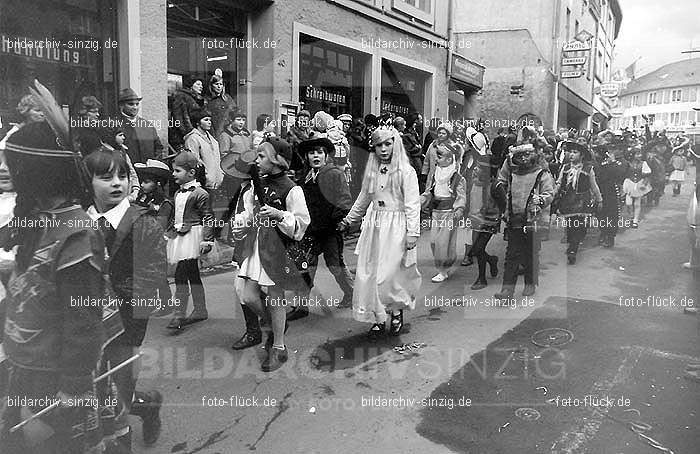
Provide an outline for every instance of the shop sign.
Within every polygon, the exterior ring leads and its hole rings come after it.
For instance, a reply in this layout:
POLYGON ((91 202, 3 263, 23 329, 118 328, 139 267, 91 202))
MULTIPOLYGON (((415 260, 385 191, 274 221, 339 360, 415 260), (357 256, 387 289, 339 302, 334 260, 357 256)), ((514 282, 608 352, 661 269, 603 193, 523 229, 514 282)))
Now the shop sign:
POLYGON ((395 113, 401 115, 408 115, 409 111, 408 107, 392 103, 387 101, 383 101, 382 104, 381 110, 395 113))
POLYGON ((581 42, 577 40, 568 42, 564 45, 563 50, 565 52, 582 51, 586 51, 591 50, 591 42, 589 41, 585 42, 581 42))
POLYGON ((564 71, 562 72, 561 73, 561 78, 578 78, 582 76, 584 72, 580 71, 564 71))
POLYGON ((619 92, 619 85, 616 83, 609 83, 611 82, 602 84, 600 88, 600 92, 601 96, 611 98, 618 96, 619 92))
POLYGON ((48 62, 52 62, 73 65, 78 65, 85 64, 83 60, 80 52, 74 49, 68 49, 60 40, 48 39, 36 40, 25 37, 8 36, 3 33, 0 37, 0 53, 5 54, 23 56, 48 62))
POLYGON ((563 58, 562 63, 562 65, 566 66, 567 65, 582 65, 586 63, 587 59, 587 57, 573 57, 569 58, 563 58))
POLYGON ((452 54, 452 78, 469 84, 477 87, 482 89, 483 85, 484 68, 457 54, 452 54))
POLYGON ((323 89, 315 88, 312 86, 307 86, 305 89, 305 94, 306 100, 314 100, 324 102, 332 102, 342 104, 346 104, 346 96, 342 94, 333 92, 323 89))

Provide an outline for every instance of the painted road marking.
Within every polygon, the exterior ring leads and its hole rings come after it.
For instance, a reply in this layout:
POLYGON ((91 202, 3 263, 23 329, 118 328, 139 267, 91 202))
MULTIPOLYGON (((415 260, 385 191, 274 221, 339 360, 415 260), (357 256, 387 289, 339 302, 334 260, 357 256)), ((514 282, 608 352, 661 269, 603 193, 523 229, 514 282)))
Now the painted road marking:
MULTIPOLYGON (((633 369, 644 355, 685 362, 700 363, 700 358, 688 355, 662 351, 654 348, 638 346, 626 346, 621 349, 627 352, 615 375, 610 379, 594 383, 592 389, 588 394, 609 395, 614 387, 628 380, 633 369)), ((585 444, 594 437, 599 429, 604 416, 608 411, 609 407, 596 407, 592 412, 592 416, 581 422, 571 430, 563 432, 558 441, 554 443, 551 449, 551 454, 571 454, 584 451, 585 444)))

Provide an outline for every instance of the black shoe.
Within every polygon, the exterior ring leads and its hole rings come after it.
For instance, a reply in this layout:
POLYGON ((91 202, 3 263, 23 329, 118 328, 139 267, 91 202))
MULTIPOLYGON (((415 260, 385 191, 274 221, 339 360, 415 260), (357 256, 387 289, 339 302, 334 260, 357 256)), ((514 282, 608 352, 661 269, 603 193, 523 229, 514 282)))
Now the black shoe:
POLYGON ((368 333, 368 339, 372 342, 376 342, 380 337, 384 337, 386 334, 386 327, 384 323, 375 323, 372 327, 368 333), (379 329, 375 329, 375 327, 378 328, 379 329))
POLYGON ((340 308, 351 308, 352 306, 352 295, 348 295, 346 294, 342 300, 340 302, 337 307, 340 308))
POLYGON ((302 306, 293 306, 291 311, 286 314, 286 321, 292 321, 303 318, 307 317, 309 315, 309 311, 308 307, 302 306))
POLYGON ((105 441, 105 446, 103 454, 132 454, 133 452, 131 449, 131 430, 125 434, 110 440, 105 441))
POLYGON ((403 310, 400 310, 398 315, 392 312, 390 319, 389 334, 393 336, 398 336, 401 332, 404 325, 403 320, 403 310))
POLYGON ((260 344, 262 341, 262 334, 259 330, 258 332, 245 332, 239 340, 232 344, 231 348, 235 350, 240 350, 254 346, 260 344))
POLYGON ((510 288, 504 288, 499 292, 495 294, 494 293, 494 298, 497 299, 512 299, 514 295, 514 289, 510 288))
POLYGON ((161 430, 161 420, 159 414, 163 399, 161 394, 157 391, 153 390, 145 393, 136 392, 136 399, 133 404, 131 413, 137 415, 142 418, 142 432, 143 440, 146 445, 152 445, 158 440, 161 430))
POLYGON ((534 284, 526 284, 522 292, 522 296, 528 297, 534 295, 535 293, 536 288, 534 284))
POLYGON ((286 348, 283 349, 271 348, 268 353, 268 355, 261 365, 261 370, 265 372, 271 372, 280 368, 288 359, 288 352, 286 348))
POLYGON ((178 330, 182 328, 184 326, 183 322, 184 318, 179 316, 175 316, 171 320, 167 326, 168 329, 178 330))
POLYGON ((490 276, 494 278, 498 276, 498 257, 496 256, 490 256, 487 260, 489 265, 490 272, 490 276))
POLYGON ((192 324, 203 321, 208 319, 208 312, 205 310, 194 310, 189 316, 182 321, 183 326, 192 324))
POLYGON ((472 284, 470 288, 473 290, 479 290, 484 288, 488 285, 485 279, 483 280, 478 280, 473 284, 472 284))
MULTIPOLYGON (((271 329, 266 340, 265 345, 265 349, 269 351, 272 347, 274 343, 274 334, 271 329)), ((289 326, 290 325, 285 323, 284 333, 286 334, 288 330, 289 326)))
POLYGON ((614 236, 607 236, 604 241, 603 246, 605 248, 610 248, 614 246, 614 236))

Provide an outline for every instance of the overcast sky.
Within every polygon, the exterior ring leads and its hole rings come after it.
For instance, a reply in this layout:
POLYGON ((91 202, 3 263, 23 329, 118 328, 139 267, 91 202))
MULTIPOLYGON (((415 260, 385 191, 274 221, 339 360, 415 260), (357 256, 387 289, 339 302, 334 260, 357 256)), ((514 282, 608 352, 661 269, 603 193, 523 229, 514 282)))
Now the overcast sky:
MULTIPOLYGON (((691 42, 694 49, 700 50, 700 2, 696 0, 619 0, 623 17, 621 28, 617 39, 613 64, 614 68, 624 68, 630 64, 638 57, 642 57, 637 64, 637 76, 650 72, 662 65, 689 57, 679 52, 691 49, 691 42)), ((690 54, 695 57, 700 57, 700 53, 690 54)))

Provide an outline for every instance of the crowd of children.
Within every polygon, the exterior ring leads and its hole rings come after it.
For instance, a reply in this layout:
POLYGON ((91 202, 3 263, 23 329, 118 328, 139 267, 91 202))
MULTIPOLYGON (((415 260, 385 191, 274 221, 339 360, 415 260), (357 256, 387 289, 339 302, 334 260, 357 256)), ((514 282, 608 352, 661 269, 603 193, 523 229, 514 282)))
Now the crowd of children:
MULTIPOLYGON (((458 261, 458 234, 463 230, 466 240, 462 266, 479 265, 474 291, 487 287, 487 264, 491 278, 498 277, 498 257, 486 252, 490 240, 503 229, 506 246, 499 299, 512 299, 519 274, 524 276, 523 296, 532 296, 539 282, 539 252, 554 222, 565 227, 567 264, 574 265, 592 218, 598 219, 601 245, 612 248, 625 206, 634 229, 642 222, 642 205, 659 205, 668 178, 677 197, 685 180, 687 157, 695 156, 685 140, 673 147, 665 134, 638 136, 566 131, 551 135, 531 127, 500 132, 492 147, 482 127, 436 121, 424 141, 418 119, 365 116, 365 124, 345 114, 336 119, 326 113, 301 111, 285 139, 276 136, 270 116, 262 115, 252 135, 246 128, 246 116, 234 109, 213 130, 212 113, 196 108, 187 114, 193 128, 182 136, 185 148, 167 158, 131 162, 123 131, 76 130, 72 142, 82 155, 58 147, 56 121, 35 113, 0 143, 5 154, 0 167, 0 235, 5 249, 0 256, 0 281, 6 286, 4 343, 10 366, 3 387, 9 395, 110 393, 110 386, 89 380, 93 371, 108 374, 119 403, 111 412, 110 430, 100 439, 107 452, 130 452, 131 436, 127 415, 140 416, 146 445, 159 439, 161 394, 155 390, 137 391, 137 350, 144 340, 150 316, 171 316, 167 329, 176 331, 209 318, 199 264, 221 239, 233 247, 232 301, 244 311, 245 333, 231 348, 239 350, 265 342, 267 355, 260 368, 268 373, 282 367, 289 357, 285 338, 288 322, 308 315, 308 306, 287 307, 292 295, 309 298, 321 254, 344 295, 338 308, 351 308, 354 319, 370 324, 369 339, 403 333, 404 311, 414 309, 421 282, 416 248, 421 232, 421 216, 430 221, 429 236, 436 271, 432 283, 447 281, 458 261), (64 301, 68 296, 103 297, 108 293, 133 304, 119 304, 120 328, 113 337, 105 329, 105 314, 91 306, 74 309, 64 301), (7 228, 12 216, 30 219, 61 218, 92 220, 99 229, 47 230, 7 228), (361 231, 356 247, 357 267, 353 277, 344 262, 344 234, 359 225, 361 231), (218 223, 211 208, 214 195, 227 197, 228 209, 218 223), (76 341, 88 336, 105 341, 103 348, 77 350, 76 341), (43 302, 57 309, 45 315, 31 304, 43 302), (53 316, 66 318, 63 332, 48 321, 53 316), (174 295, 167 280, 167 267, 172 268, 176 285, 174 295), (45 175, 56 175, 56 167, 66 172, 50 183, 45 175), (157 307, 137 302, 159 300, 157 307), (51 335, 34 336, 43 329, 51 335), (216 228, 223 221, 229 229, 216 228), (186 312, 191 297, 193 310, 186 312)), ((98 408, 64 413, 67 417, 48 419, 56 435, 39 443, 66 443, 63 452, 85 452, 97 442, 85 422, 110 413, 98 408)), ((22 416, 13 409, 5 412, 1 442, 4 452, 26 452, 28 441, 7 429, 21 422, 22 416)), ((19 103, 26 112, 47 108, 33 97, 19 103)), ((86 99, 83 115, 92 115, 96 100, 86 99)))

